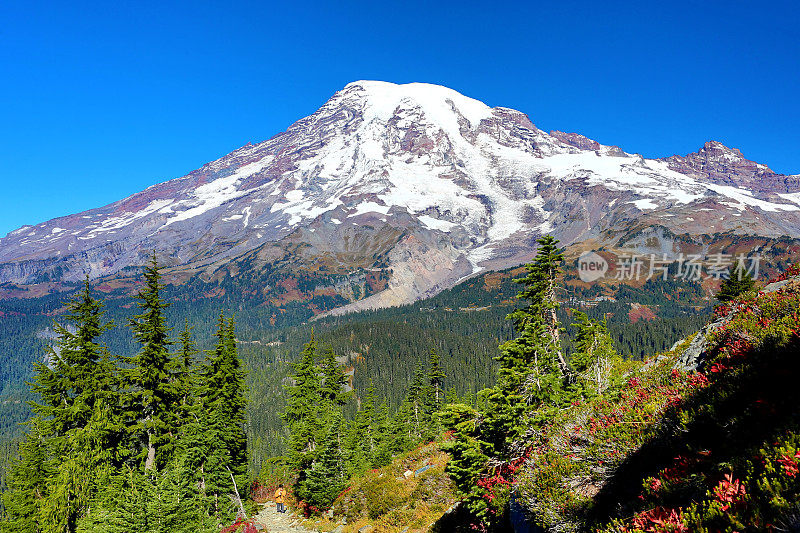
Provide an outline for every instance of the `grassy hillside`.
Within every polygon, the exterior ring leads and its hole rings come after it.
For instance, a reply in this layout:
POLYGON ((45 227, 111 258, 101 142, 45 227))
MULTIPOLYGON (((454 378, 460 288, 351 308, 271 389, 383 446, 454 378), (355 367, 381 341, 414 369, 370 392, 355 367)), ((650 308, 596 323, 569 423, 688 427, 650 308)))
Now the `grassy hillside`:
POLYGON ((544 428, 527 435, 525 461, 513 484, 516 499, 528 521, 551 531, 796 531, 800 526, 800 475, 800 393, 796 381, 800 371, 800 279, 795 278, 777 291, 750 295, 717 309, 715 327, 706 333, 699 370, 687 373, 674 367, 692 338, 672 351, 647 361, 640 369, 629 374, 621 386, 584 403, 576 404, 550 421, 544 428))

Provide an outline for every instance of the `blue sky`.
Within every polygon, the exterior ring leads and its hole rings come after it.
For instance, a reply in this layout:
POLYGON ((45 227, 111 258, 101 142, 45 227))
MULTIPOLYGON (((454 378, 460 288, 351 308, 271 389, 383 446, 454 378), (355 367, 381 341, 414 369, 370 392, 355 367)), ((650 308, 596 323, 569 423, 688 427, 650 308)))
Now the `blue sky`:
POLYGON ((800 92, 799 9, 788 2, 672 2, 652 8, 645 2, 314 2, 11 2, 0 5, 0 181, 0 236, 14 228, 110 203, 153 184, 182 175, 247 143, 266 139, 317 109, 332 93, 356 79, 443 84, 493 106, 513 107, 527 113, 539 128, 574 131, 652 158, 697 150, 708 139, 719 140, 782 173, 800 173, 800 92))

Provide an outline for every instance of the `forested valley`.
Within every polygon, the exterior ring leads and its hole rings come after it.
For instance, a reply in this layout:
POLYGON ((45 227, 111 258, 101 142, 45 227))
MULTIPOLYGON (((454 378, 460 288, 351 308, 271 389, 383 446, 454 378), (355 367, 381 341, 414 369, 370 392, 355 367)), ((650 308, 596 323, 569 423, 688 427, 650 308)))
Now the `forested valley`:
MULTIPOLYGON (((3 479, 5 512, 16 528, 24 521, 66 531, 107 531, 137 504, 141 516, 158 516, 159 525, 125 524, 119 532, 182 522, 198 530, 217 527, 249 512, 247 498, 281 480, 294 487, 293 496, 304 513, 313 514, 327 509, 351 480, 424 443, 437 440, 452 420, 442 416, 444 405, 486 406, 486 391, 503 367, 501 349, 519 333, 521 325, 505 318, 518 307, 516 279, 525 269, 486 274, 412 305, 275 327, 269 319, 274 310, 253 308, 232 289, 222 299, 187 299, 187 288, 162 284, 154 257, 135 302, 142 313, 135 316, 127 300, 116 295, 103 299, 87 282, 63 312, 63 296, 52 295, 37 303, 58 319, 27 312, 33 301, 5 302, 7 336, 2 337, 10 352, 21 354, 2 363, 10 370, 3 374, 3 479), (103 457, 77 453, 78 439, 92 439, 103 457), (77 466, 97 483, 66 481, 77 466), (23 439, 18 424, 32 415, 26 401, 33 402, 33 419, 26 424, 23 439), (76 494, 59 493, 51 488, 71 483, 76 494), (24 378, 34 383, 32 392, 19 385, 24 378), (52 406, 58 396, 73 406, 52 406), (70 348, 83 355, 66 358, 70 348), (229 496, 239 493, 241 506, 229 496), (26 352, 39 362, 23 360, 26 352), (210 461, 197 469, 201 457, 210 461)), ((664 349, 704 324, 710 304, 698 284, 654 280, 641 287, 618 286, 607 299, 593 287, 568 286, 564 300, 583 312, 564 305, 552 307, 558 324, 585 324, 576 328, 561 328, 559 342, 566 353, 577 353, 586 342, 584 329, 602 327, 610 347, 630 361, 664 349), (658 311, 654 319, 632 322, 629 316, 632 302, 658 311)))

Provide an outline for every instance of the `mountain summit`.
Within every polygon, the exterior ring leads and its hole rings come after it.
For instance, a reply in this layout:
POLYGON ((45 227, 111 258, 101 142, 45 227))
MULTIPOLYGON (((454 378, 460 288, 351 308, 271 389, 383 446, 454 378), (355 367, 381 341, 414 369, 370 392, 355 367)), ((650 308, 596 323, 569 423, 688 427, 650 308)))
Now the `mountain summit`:
POLYGON ((661 226, 677 233, 699 234, 717 232, 800 237, 800 177, 779 175, 717 142, 709 142, 695 154, 653 160, 596 142, 576 133, 540 131, 523 112, 501 107, 493 108, 448 88, 423 83, 399 84, 357 80, 333 95, 319 110, 266 141, 245 146, 186 175, 151 187, 107 206, 15 230, 0 240, 0 282, 30 283, 43 280, 67 280, 112 275, 129 266, 140 265, 153 249, 167 264, 209 277, 230 262, 261 268, 301 264, 310 269, 345 275, 357 271, 383 270, 389 277, 388 289, 354 306, 372 307, 408 301, 438 291, 481 269, 510 266, 531 257, 534 240, 543 233, 553 233, 565 244, 591 239, 611 243, 635 225, 661 226))

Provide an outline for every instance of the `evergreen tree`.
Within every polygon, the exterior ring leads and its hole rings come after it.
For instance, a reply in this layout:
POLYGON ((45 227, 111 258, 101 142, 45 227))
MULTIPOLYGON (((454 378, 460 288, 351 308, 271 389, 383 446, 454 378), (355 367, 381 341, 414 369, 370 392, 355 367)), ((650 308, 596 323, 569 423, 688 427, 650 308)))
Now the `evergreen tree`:
POLYGON ((121 428, 114 423, 111 410, 99 402, 94 411, 92 417, 84 427, 71 429, 59 443, 57 461, 47 482, 48 495, 40 507, 40 515, 44 531, 71 533, 76 531, 78 522, 101 491, 105 491, 114 470, 113 464, 115 451, 112 445, 121 428))
MULTIPOLYGON (((46 455, 47 475, 44 480, 33 475, 34 482, 38 484, 36 504, 36 519, 44 531, 74 532, 76 523, 115 464, 119 464, 121 449, 121 431, 117 393, 118 376, 106 348, 96 342, 98 337, 112 326, 103 322, 103 304, 92 297, 88 279, 82 291, 67 304, 66 325, 56 324, 56 346, 49 351, 49 364, 39 363, 35 365, 36 375, 31 388, 39 395, 40 402, 33 402, 32 407, 37 416, 30 449, 24 449, 25 455, 40 456, 34 450, 39 449, 46 455)), ((18 477, 7 494, 13 504, 32 500, 24 495, 30 487, 20 486, 18 477), (21 489, 22 494, 16 495, 17 487, 21 489)), ((18 465, 23 471, 32 469, 26 458, 18 465)))
POLYGON ((171 343, 164 310, 170 305, 161 298, 163 288, 158 262, 154 254, 144 273, 145 284, 136 297, 138 306, 142 312, 129 321, 135 339, 141 346, 140 352, 126 360, 131 367, 126 373, 128 384, 132 387, 131 408, 134 420, 130 432, 136 458, 144 464, 145 469, 161 469, 173 456, 172 438, 177 432, 173 425, 175 421, 173 415, 177 401, 176 390, 170 374, 171 367, 169 349, 171 343))
POLYGON ((563 253, 558 247, 558 241, 553 237, 548 235, 536 240, 539 246, 534 262, 526 265, 527 275, 514 281, 525 286, 517 296, 528 301, 526 306, 515 311, 509 315, 518 332, 523 330, 526 324, 531 320, 538 319, 547 329, 550 335, 559 341, 559 327, 556 315, 558 305, 555 295, 556 279, 562 268, 563 262, 563 253))
POLYGON ((421 439, 426 424, 429 423, 429 401, 430 397, 425 378, 425 372, 422 364, 418 364, 415 372, 414 377, 407 394, 407 400, 410 406, 411 415, 409 419, 410 428, 409 437, 414 444, 421 439))
POLYGON ((356 413, 347 436, 345 449, 350 453, 347 458, 352 476, 365 471, 373 462, 376 448, 375 409, 375 388, 371 381, 365 397, 360 404, 360 408, 356 413))
POLYGON ((47 495, 46 483, 51 474, 51 467, 46 450, 46 446, 41 434, 41 419, 33 418, 28 424, 29 430, 25 438, 19 447, 19 456, 10 466, 7 481, 8 487, 2 494, 2 502, 5 509, 6 520, 0 523, 0 533, 37 533, 42 531, 42 527, 39 512, 40 505, 47 495))
POLYGON ((428 382, 433 391, 436 406, 438 407, 444 395, 443 391, 444 383, 446 376, 442 369, 441 369, 439 356, 435 349, 431 349, 430 354, 428 376, 428 382))
POLYGON ((203 507, 187 490, 182 468, 169 466, 161 472, 143 472, 129 468, 122 474, 115 477, 105 498, 80 522, 78 533, 210 533, 217 530, 214 523, 202 512, 203 507))
POLYGON ((618 358, 611 339, 608 333, 605 320, 601 321, 592 320, 584 313, 577 310, 572 310, 577 321, 572 325, 578 330, 574 343, 575 350, 570 360, 573 369, 578 376, 573 388, 580 394, 586 396, 603 393, 610 384, 613 364, 618 358))
POLYGON ((37 361, 34 365, 36 374, 32 388, 42 401, 31 405, 41 420, 43 433, 53 437, 60 437, 73 429, 83 427, 92 415, 92 411, 97 400, 115 394, 117 385, 115 371, 106 347, 97 343, 98 338, 106 331, 113 327, 113 323, 103 321, 103 304, 92 297, 88 277, 82 291, 73 299, 67 303, 66 325, 55 323, 54 328, 57 335, 55 347, 48 348, 48 364, 37 361))
POLYGON ((478 477, 485 469, 490 458, 482 452, 487 445, 476 437, 480 420, 480 414, 475 409, 463 404, 448 404, 443 410, 442 415, 443 423, 452 433, 452 439, 443 443, 442 447, 451 457, 446 466, 446 472, 453 481, 459 494, 475 496, 466 498, 465 502, 469 510, 476 516, 480 518, 488 518, 485 500, 481 494, 475 494, 478 490, 476 483, 478 477))
POLYGON ((189 420, 189 406, 192 402, 192 396, 194 389, 196 356, 199 352, 193 339, 192 331, 187 318, 184 328, 179 337, 179 350, 176 356, 172 359, 170 372, 173 377, 175 392, 179 406, 176 414, 177 418, 176 425, 180 427, 189 420))
POLYGON ((389 414, 389 409, 387 404, 384 400, 376 411, 372 426, 372 433, 374 437, 374 450, 372 456, 372 467, 376 468, 390 464, 392 457, 392 447, 391 420, 389 414))
POLYGON ((722 302, 727 302, 746 292, 750 291, 754 285, 754 280, 748 271, 739 263, 728 279, 723 280, 721 284, 720 289, 716 295, 717 299, 722 302))
POLYGON ((234 492, 234 478, 237 485, 244 486, 247 464, 246 411, 244 375, 237 351, 234 319, 225 320, 224 315, 220 315, 216 335, 217 341, 215 349, 210 352, 200 371, 194 415, 196 422, 187 428, 187 453, 190 457, 186 458, 187 464, 196 465, 200 459, 199 482, 205 495, 213 501, 213 512, 217 517, 227 513, 225 498, 234 492))
POLYGON ((315 362, 316 352, 316 341, 313 337, 304 347, 299 360, 294 366, 295 371, 291 378, 292 384, 286 387, 287 395, 287 405, 282 417, 289 431, 289 460, 299 474, 298 483, 302 482, 306 470, 311 466, 316 454, 320 429, 320 422, 318 418, 318 410, 321 394, 321 382, 319 369, 315 362))
POLYGON ((332 487, 338 487, 335 480, 344 478, 344 472, 356 472, 365 466, 368 460, 363 447, 355 444, 354 423, 348 433, 343 428, 341 409, 350 394, 345 392, 346 378, 331 349, 327 349, 319 366, 316 361, 316 340, 312 338, 304 347, 292 378, 292 384, 286 387, 288 395, 286 409, 282 417, 289 431, 289 460, 298 474, 293 488, 299 497, 315 508, 329 505, 328 498, 335 497, 337 493, 331 496, 332 487), (336 476, 329 478, 327 486, 323 481, 325 475, 332 475, 335 455, 336 476), (343 441, 350 443, 346 458, 341 449, 343 441), (335 439, 330 433, 335 430, 335 439))
POLYGON ((444 448, 452 456, 446 469, 462 495, 468 509, 485 524, 496 522, 500 518, 497 509, 490 509, 481 489, 474 484, 490 461, 496 465, 512 460, 514 451, 513 445, 527 425, 526 416, 537 409, 546 416, 547 409, 555 408, 563 403, 567 366, 561 350, 559 325, 556 316, 558 305, 555 297, 556 279, 564 258, 554 238, 547 236, 538 240, 539 246, 534 262, 526 266, 527 275, 515 281, 525 286, 517 297, 527 299, 527 305, 509 314, 518 336, 500 345, 499 367, 495 386, 480 392, 477 399, 483 414, 465 404, 450 404, 445 407, 441 416, 446 428, 453 432, 453 440, 444 444, 444 448))
POLYGON ((343 421, 340 414, 336 414, 329 430, 325 436, 319 456, 313 463, 297 492, 298 496, 319 511, 327 509, 346 486, 344 462, 341 448, 342 428, 343 421))
POLYGON ((528 272, 526 276, 515 281, 525 286, 517 297, 529 299, 527 305, 511 313, 508 317, 514 324, 519 336, 500 345, 501 354, 496 358, 500 363, 496 385, 482 393, 488 407, 481 430, 482 440, 491 447, 484 452, 502 458, 519 434, 524 424, 523 415, 530 405, 557 404, 563 395, 566 364, 560 348, 558 323, 556 319, 555 281, 563 256, 557 247, 557 241, 548 235, 538 240, 540 245, 534 262, 526 266, 528 272))
POLYGON ((323 356, 320 367, 322 380, 320 388, 320 392, 321 400, 332 407, 336 407, 344 405, 352 394, 346 392, 345 387, 349 384, 348 379, 341 366, 336 359, 336 355, 331 347, 326 347, 323 356))
POLYGON ((389 452, 393 455, 411 449, 417 442, 416 436, 414 430, 414 406, 407 394, 389 423, 388 429, 389 443, 387 443, 389 452))

